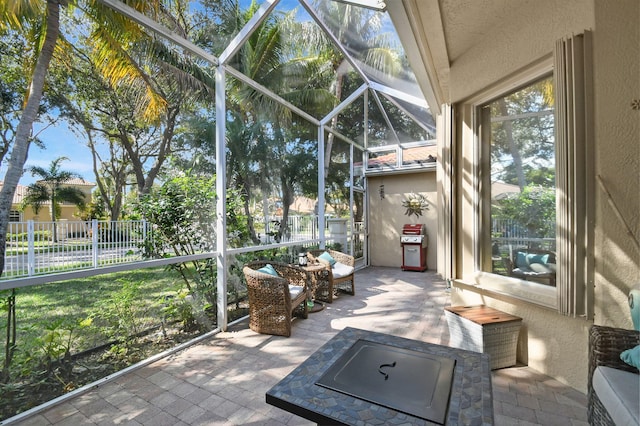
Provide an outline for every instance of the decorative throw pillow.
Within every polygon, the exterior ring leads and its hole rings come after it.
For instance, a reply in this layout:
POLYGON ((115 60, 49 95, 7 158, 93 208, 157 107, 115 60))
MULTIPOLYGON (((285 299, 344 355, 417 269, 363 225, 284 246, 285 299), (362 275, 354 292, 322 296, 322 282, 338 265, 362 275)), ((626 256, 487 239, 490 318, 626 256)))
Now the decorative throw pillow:
POLYGON ((325 251, 325 252, 321 254, 318 258, 327 261, 332 267, 335 265, 336 261, 329 253, 325 251))
POLYGON ((527 254, 527 261, 529 265, 534 264, 541 264, 545 265, 548 263, 549 255, 547 254, 537 254, 529 253, 531 254, 527 254))
POLYGON ((265 266, 257 270, 260 272, 274 276, 278 277, 279 275, 272 265, 270 264, 266 264, 265 266))
POLYGON ((640 371, 640 345, 638 345, 633 348, 626 350, 621 353, 620 358, 626 363, 639 369, 640 371))
POLYGON ((526 257, 526 253, 519 251, 516 254, 516 261, 515 263, 517 268, 524 268, 528 267, 528 265, 526 257))

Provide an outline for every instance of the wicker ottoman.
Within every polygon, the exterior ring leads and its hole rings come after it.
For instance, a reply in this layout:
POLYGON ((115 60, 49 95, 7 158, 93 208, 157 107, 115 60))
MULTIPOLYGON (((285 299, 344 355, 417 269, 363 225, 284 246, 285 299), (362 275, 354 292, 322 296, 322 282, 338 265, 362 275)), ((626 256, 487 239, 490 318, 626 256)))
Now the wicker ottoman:
POLYGON ((519 332, 522 324, 522 318, 482 305, 480 306, 472 306, 446 307, 445 312, 450 334, 450 346, 472 351, 490 354, 491 370, 516 365, 516 350, 519 332))

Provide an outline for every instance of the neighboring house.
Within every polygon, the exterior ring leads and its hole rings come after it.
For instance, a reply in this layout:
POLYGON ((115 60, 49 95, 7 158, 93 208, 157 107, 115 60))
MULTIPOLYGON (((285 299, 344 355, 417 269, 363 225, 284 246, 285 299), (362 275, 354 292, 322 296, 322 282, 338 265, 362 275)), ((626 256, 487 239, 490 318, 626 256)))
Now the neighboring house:
MULTIPOLYGON (((302 196, 300 196, 295 198, 293 202, 290 206, 290 214, 309 215, 317 214, 317 200, 302 196)), ((334 209, 329 205, 325 205, 325 214, 334 214, 334 209)))
POLYGON ((505 199, 509 194, 520 193, 520 189, 518 185, 503 183, 505 182, 493 182, 491 188, 492 200, 497 201, 505 199))
MULTIPOLYGON (((25 206, 23 210, 23 202, 27 192, 28 186, 18 184, 14 195, 10 217, 10 222, 22 222, 30 220, 45 222, 51 220, 51 207, 50 202, 45 203, 40 209, 37 216, 31 206, 25 206)), ((81 221, 80 213, 77 206, 72 203, 60 203, 61 212, 56 219, 70 221, 81 221)), ((75 187, 81 190, 85 195, 85 202, 88 204, 91 200, 91 193, 96 184, 76 177, 66 182, 66 185, 75 187)), ((0 182, 0 189, 2 186, 2 182, 0 182)))

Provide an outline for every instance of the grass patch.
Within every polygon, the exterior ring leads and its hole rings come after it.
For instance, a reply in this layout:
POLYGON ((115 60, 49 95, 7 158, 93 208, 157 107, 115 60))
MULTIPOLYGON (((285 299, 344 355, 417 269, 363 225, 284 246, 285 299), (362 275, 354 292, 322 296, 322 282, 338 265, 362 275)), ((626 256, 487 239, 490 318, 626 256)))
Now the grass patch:
MULTIPOLYGON (((80 323, 100 311, 107 300, 112 300, 122 288, 124 282, 133 282, 140 283, 140 297, 136 302, 149 308, 145 317, 139 319, 141 323, 149 324, 158 323, 158 314, 161 308, 160 303, 162 299, 172 295, 179 291, 183 284, 178 273, 160 267, 109 274, 99 276, 40 285, 19 289, 16 298, 16 312, 18 328, 17 346, 28 346, 42 335, 43 331, 55 324, 64 324, 61 328, 76 329, 77 339, 72 346, 73 352, 83 351, 102 343, 104 336, 94 330, 84 334, 78 329, 80 323)), ((0 318, 0 330, 5 330, 7 318, 0 318)), ((2 342, 3 349, 6 342, 2 342)))
MULTIPOLYGON (((215 312, 211 307, 186 291, 182 276, 174 269, 154 267, 16 289, 16 315, 18 328, 15 353, 11 364, 9 380, 0 381, 0 421, 168 349, 216 327, 215 312)), ((0 344, 0 365, 4 364, 6 344, 5 340, 7 319, 6 310, 0 310, 0 328, 3 338, 0 344)), ((246 302, 237 302, 230 297, 230 319, 238 318, 248 313, 246 302)), ((3 290, 0 294, 3 302, 11 293, 3 290)), ((235 292, 242 297, 247 292, 235 292)))

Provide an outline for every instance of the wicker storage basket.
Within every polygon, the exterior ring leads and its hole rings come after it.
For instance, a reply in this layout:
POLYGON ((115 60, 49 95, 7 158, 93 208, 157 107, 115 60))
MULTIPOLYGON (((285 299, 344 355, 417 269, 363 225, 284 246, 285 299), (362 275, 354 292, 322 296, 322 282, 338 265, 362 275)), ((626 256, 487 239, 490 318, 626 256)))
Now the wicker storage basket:
POLYGON ((522 323, 521 318, 484 306, 475 306, 473 307, 446 307, 445 312, 450 334, 450 346, 462 349, 490 354, 491 370, 516 365, 516 351, 519 333, 522 323))

